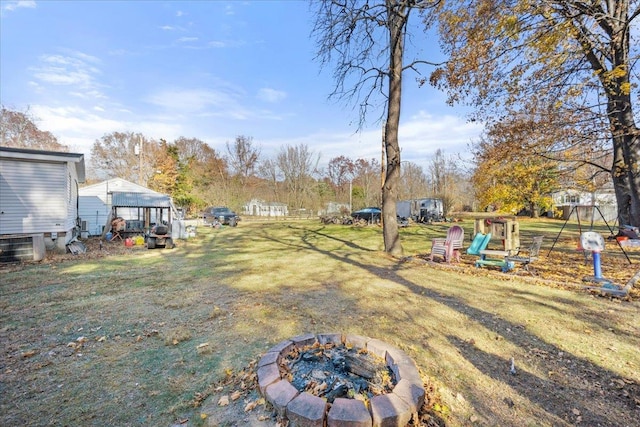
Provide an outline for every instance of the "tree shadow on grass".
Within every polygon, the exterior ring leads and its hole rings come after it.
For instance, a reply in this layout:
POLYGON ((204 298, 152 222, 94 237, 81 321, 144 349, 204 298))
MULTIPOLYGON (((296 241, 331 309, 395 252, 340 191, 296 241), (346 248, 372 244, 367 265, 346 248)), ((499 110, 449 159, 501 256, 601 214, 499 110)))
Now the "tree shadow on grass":
MULTIPOLYGON (((501 336, 520 348, 523 354, 531 354, 542 359, 538 362, 549 372, 562 373, 562 380, 556 381, 541 378, 520 369, 520 375, 510 376, 508 361, 468 346, 458 337, 448 337, 449 341, 476 367, 490 377, 514 388, 520 395, 534 403, 551 415, 570 422, 577 422, 579 417, 589 421, 590 425, 614 426, 637 425, 640 414, 635 402, 640 400, 640 385, 633 380, 624 378, 585 359, 574 355, 528 332, 522 326, 470 305, 456 296, 446 294, 415 283, 402 277, 393 269, 367 264, 332 251, 321 249, 310 240, 309 233, 333 240, 330 235, 306 229, 302 237, 302 246, 334 259, 367 271, 385 280, 393 281, 419 296, 428 298, 464 315, 489 330, 499 331, 501 336)), ((474 406, 484 406, 487 413, 491 412, 490 404, 474 396, 474 406)))

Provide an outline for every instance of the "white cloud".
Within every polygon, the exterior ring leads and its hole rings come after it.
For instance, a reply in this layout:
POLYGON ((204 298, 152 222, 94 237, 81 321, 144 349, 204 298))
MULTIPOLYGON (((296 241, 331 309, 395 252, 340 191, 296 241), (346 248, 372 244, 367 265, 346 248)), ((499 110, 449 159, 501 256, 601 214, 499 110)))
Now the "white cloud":
POLYGON ((221 41, 211 41, 206 44, 210 47, 215 48, 223 48, 227 46, 227 45, 225 42, 221 41))
POLYGON ((13 11, 19 8, 36 8, 37 6, 36 2, 32 0, 20 0, 16 1, 7 1, 2 9, 8 11, 13 11))
POLYGON ((77 97, 90 98, 105 98, 105 95, 100 91, 101 86, 96 79, 101 73, 100 69, 95 66, 100 64, 100 60, 96 57, 79 52, 70 52, 66 55, 56 54, 49 54, 40 56, 40 64, 29 69, 33 76, 36 84, 42 92, 46 89, 46 85, 57 86, 70 86, 73 88, 72 95, 77 97))
POLYGON ((284 92, 269 88, 261 88, 258 92, 257 97, 261 100, 271 103, 275 103, 280 101, 286 98, 287 94, 284 92))
POLYGON ((210 88, 205 89, 193 88, 170 88, 162 89, 146 97, 145 100, 152 105, 160 107, 174 117, 178 116, 183 118, 211 118, 220 117, 226 120, 246 120, 250 119, 279 120, 283 119, 283 114, 264 109, 256 109, 250 102, 243 89, 230 83, 219 80, 212 84, 210 88))
POLYGON ((154 105, 159 106, 170 111, 180 112, 184 114, 202 112, 212 108, 219 109, 225 109, 238 104, 238 98, 242 95, 231 90, 219 89, 214 90, 206 89, 190 89, 173 88, 162 90, 148 97, 147 101, 154 105))
POLYGON ((176 12, 176 17, 180 17, 184 15, 184 12, 179 10, 179 11, 176 12))
POLYGON ((37 124, 40 129, 52 132, 58 139, 60 143, 71 146, 72 150, 83 153, 88 156, 95 141, 105 135, 116 131, 123 132, 129 131, 136 132, 141 132, 151 138, 165 138, 172 140, 182 135, 184 130, 175 118, 167 117, 159 117, 143 118, 136 121, 126 121, 109 118, 109 114, 120 110, 107 111, 102 107, 97 106, 93 108, 93 112, 87 109, 79 107, 52 107, 41 105, 32 105, 33 115, 39 119, 37 124))
POLYGON ((185 42, 193 42, 198 40, 198 37, 181 37, 176 41, 184 43, 185 42))
MULTIPOLYGON (((437 149, 442 149, 446 155, 461 154, 463 158, 468 158, 467 151, 467 145, 479 136, 482 130, 482 125, 477 123, 468 123, 463 119, 451 115, 435 116, 424 112, 420 112, 401 123, 399 131, 399 142, 402 160, 414 163, 426 170, 437 149)), ((343 155, 353 159, 361 158, 366 160, 375 159, 380 162, 382 158, 382 126, 371 128, 356 133, 342 132, 320 132, 287 139, 258 140, 263 146, 263 152, 265 156, 274 156, 281 147, 287 145, 295 146, 301 144, 305 144, 317 154, 321 154, 320 164, 325 165, 333 158, 343 155)))
POLYGON ((161 26, 160 29, 167 31, 172 31, 176 29, 175 27, 168 25, 163 25, 165 26, 161 26))

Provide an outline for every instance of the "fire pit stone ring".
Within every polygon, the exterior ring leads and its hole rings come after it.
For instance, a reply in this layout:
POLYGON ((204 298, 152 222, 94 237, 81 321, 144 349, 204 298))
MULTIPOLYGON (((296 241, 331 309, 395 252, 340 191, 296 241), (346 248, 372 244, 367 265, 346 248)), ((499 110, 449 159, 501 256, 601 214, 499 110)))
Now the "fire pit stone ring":
POLYGON ((332 427, 348 426, 363 427, 390 426, 405 427, 417 413, 425 398, 425 389, 415 362, 404 352, 380 340, 351 334, 327 333, 325 334, 307 334, 294 337, 279 343, 267 351, 258 362, 257 378, 260 392, 274 408, 280 417, 285 418, 295 425, 301 427, 321 427, 325 425, 332 427), (323 399, 307 392, 300 392, 280 374, 279 364, 292 350, 315 344, 349 345, 359 349, 363 349, 385 360, 387 367, 393 372, 396 382, 392 392, 371 397, 368 408, 361 400, 337 397, 328 410, 329 404, 323 399))

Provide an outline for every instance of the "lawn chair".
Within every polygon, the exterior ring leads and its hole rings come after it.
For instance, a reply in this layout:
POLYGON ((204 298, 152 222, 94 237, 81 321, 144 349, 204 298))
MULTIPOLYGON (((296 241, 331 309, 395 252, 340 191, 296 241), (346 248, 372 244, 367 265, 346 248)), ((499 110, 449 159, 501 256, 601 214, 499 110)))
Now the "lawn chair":
POLYGON ((436 255, 443 257, 444 261, 450 263, 452 259, 454 259, 459 262, 460 260, 460 249, 462 248, 464 240, 464 231, 462 227, 456 225, 449 228, 446 238, 435 238, 432 240, 432 244, 430 260, 433 261, 436 255))
POLYGON ((533 238, 532 243, 528 250, 527 255, 521 255, 519 250, 515 255, 511 256, 506 256, 505 259, 507 262, 514 263, 519 263, 523 265, 524 269, 528 272, 532 273, 529 269, 529 265, 536 260, 539 254, 543 239, 543 236, 537 236, 533 238))

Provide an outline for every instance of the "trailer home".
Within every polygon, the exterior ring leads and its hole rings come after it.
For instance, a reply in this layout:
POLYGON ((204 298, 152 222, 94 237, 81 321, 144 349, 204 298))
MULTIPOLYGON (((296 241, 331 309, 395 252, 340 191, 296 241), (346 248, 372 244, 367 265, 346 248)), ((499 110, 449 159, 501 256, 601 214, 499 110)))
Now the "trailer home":
POLYGON ((5 261, 28 259, 43 259, 44 249, 66 251, 66 245, 74 238, 79 236, 78 193, 79 184, 85 181, 84 154, 0 147, 0 257, 5 261))

